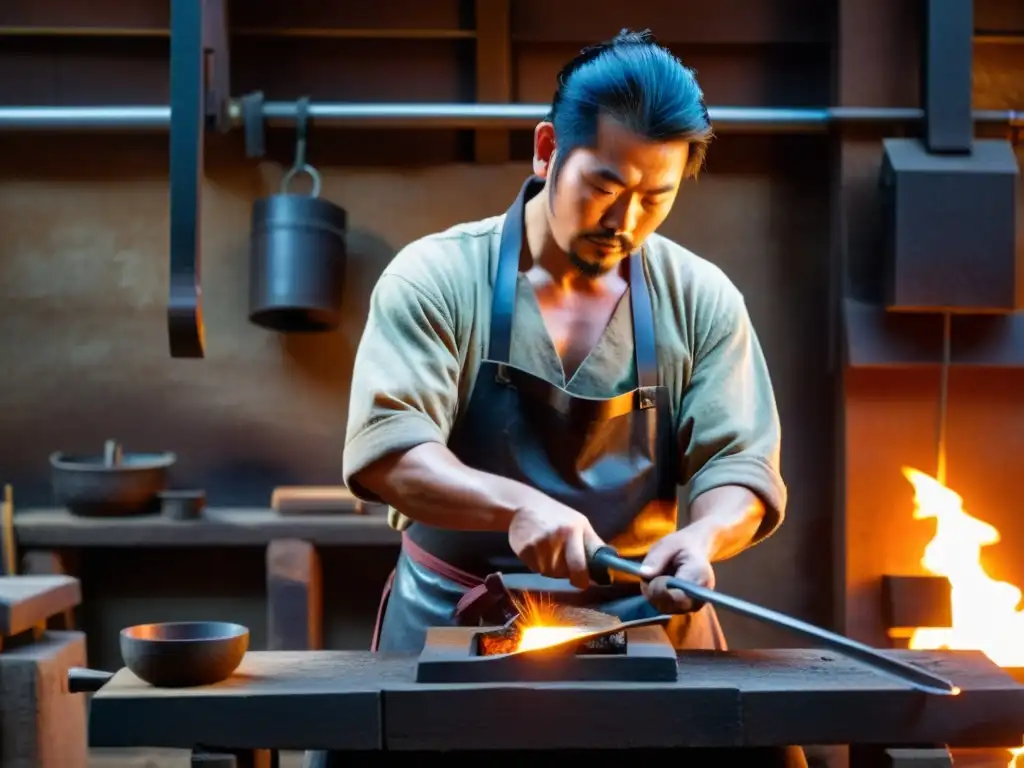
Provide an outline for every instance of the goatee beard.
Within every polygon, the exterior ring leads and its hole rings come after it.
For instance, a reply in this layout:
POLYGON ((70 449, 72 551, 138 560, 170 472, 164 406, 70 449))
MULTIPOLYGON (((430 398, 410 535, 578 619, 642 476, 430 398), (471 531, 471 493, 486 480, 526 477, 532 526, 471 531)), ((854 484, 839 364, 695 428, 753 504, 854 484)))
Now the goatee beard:
POLYGON ((614 263, 596 262, 591 262, 583 259, 575 252, 571 250, 568 254, 570 262, 578 272, 587 277, 595 278, 603 276, 612 270, 615 265, 614 263))

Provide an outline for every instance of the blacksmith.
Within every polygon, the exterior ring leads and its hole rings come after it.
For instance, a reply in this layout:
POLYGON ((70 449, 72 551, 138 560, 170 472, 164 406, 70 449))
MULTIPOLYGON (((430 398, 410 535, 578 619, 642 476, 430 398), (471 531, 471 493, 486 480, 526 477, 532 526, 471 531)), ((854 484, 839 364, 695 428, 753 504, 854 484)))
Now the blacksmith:
POLYGON ((657 577, 667 574, 713 587, 713 565, 769 537, 783 521, 787 492, 779 470, 780 428, 769 372, 741 294, 720 268, 655 232, 668 216, 684 182, 699 174, 713 130, 695 74, 646 33, 627 33, 585 50, 561 71, 549 116, 534 131, 533 172, 506 213, 426 236, 401 250, 376 284, 354 368, 344 462, 344 481, 358 497, 391 505, 391 523, 403 532, 403 549, 385 595, 373 647, 385 652, 421 650, 428 626, 456 624, 471 601, 464 599, 490 573, 500 572, 515 588, 532 589, 628 619, 672 612, 670 635, 678 648, 722 649, 726 644, 713 608, 696 606, 657 577), (588 576, 587 553, 603 543, 642 561, 651 579, 597 587, 588 576), (677 486, 689 486, 688 515, 679 519, 677 486))

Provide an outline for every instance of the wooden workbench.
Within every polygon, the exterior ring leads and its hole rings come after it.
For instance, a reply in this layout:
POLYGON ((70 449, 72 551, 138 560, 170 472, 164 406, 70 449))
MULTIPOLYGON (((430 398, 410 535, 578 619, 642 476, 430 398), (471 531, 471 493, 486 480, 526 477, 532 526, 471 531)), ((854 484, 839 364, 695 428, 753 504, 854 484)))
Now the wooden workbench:
POLYGON ((248 654, 236 676, 222 684, 198 689, 156 690, 122 669, 92 700, 89 727, 92 747, 180 747, 209 743, 230 748, 372 750, 473 750, 720 747, 804 744, 1003 746, 1019 743, 1024 727, 1024 689, 979 652, 893 652, 949 678, 964 691, 954 698, 924 695, 834 654, 810 650, 730 652, 689 652, 680 658, 680 681, 669 684, 594 684, 428 685, 414 683, 415 658, 377 656, 364 652, 255 652, 248 654))

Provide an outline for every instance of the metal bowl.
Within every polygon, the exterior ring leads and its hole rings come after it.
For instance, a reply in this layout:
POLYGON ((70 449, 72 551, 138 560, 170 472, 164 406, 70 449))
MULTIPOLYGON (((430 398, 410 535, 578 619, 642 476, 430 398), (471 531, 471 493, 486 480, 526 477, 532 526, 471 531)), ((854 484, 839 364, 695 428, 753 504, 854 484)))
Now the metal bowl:
POLYGON ((229 678, 238 667, 248 649, 250 633, 247 627, 229 622, 202 621, 198 622, 173 622, 138 625, 123 629, 120 634, 120 649, 125 666, 139 678, 155 687, 191 687, 215 684, 229 678))
POLYGON ((79 516, 114 516, 147 514, 159 511, 160 501, 157 494, 167 488, 169 470, 176 462, 176 455, 170 452, 158 453, 122 453, 121 446, 113 441, 107 441, 103 455, 85 456, 57 452, 50 455, 51 479, 56 504, 79 516))

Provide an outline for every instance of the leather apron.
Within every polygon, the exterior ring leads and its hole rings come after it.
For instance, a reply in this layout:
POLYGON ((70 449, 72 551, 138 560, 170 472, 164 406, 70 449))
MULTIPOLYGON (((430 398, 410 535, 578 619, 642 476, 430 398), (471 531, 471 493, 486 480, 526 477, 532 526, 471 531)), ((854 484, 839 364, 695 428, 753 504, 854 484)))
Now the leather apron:
MULTIPOLYGON (((510 361, 514 309, 523 248, 524 204, 543 184, 533 177, 524 184, 503 223, 494 288, 489 345, 467 407, 460 409, 447 446, 468 467, 520 481, 586 515, 598 535, 626 557, 642 558, 653 543, 677 529, 676 440, 668 390, 659 384, 654 322, 642 250, 628 256, 629 290, 633 326, 637 388, 612 398, 594 398, 575 395, 527 371, 514 367, 510 361)), ((457 624, 468 594, 479 591, 486 575, 499 571, 507 587, 606 612, 627 620, 656 615, 634 579, 580 592, 564 580, 532 575, 511 550, 506 533, 445 530, 414 522, 404 533, 402 553, 383 595, 373 647, 383 652, 417 652, 422 649, 427 627, 457 624)), ((726 644, 712 606, 673 618, 668 630, 677 648, 724 649, 726 644)))

